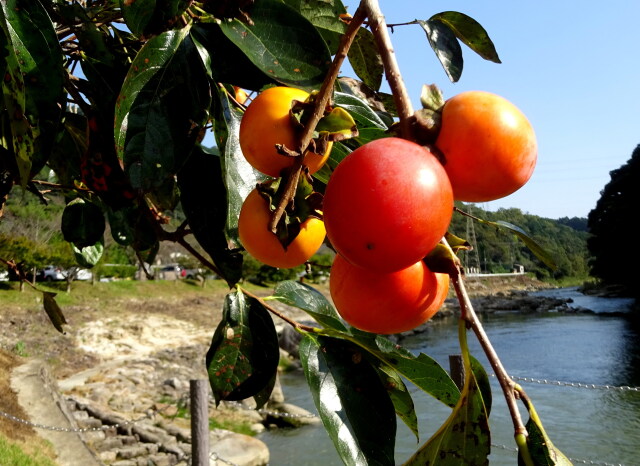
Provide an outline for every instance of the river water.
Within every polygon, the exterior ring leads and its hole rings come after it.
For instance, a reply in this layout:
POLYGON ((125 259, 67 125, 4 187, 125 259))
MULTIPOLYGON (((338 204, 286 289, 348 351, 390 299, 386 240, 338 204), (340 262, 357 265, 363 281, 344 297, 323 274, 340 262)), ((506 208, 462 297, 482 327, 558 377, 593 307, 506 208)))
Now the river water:
MULTIPOLYGON (((630 304, 629 300, 583 296, 573 288, 539 292, 543 294, 572 298, 576 307, 591 309, 594 313, 563 313, 521 314, 514 312, 502 312, 482 317, 483 325, 510 376, 533 379, 615 387, 640 387, 640 322, 626 313, 630 304)), ((521 384, 533 402, 546 430, 554 444, 577 464, 621 465, 630 466, 640 465, 640 391, 599 388, 586 388, 522 381, 521 384)), ((259 436, 270 448, 271 466, 338 466, 342 463, 324 429, 321 425, 292 429, 269 430, 259 436)), ((399 419, 396 442, 396 462, 401 465, 446 419, 450 410, 420 391, 414 391, 413 395, 419 420, 420 443, 399 419)), ((426 332, 404 340, 402 344, 413 352, 425 352, 448 369, 448 355, 459 353, 457 337, 457 321, 453 318, 435 319, 426 332)), ((492 450, 490 461, 491 465, 509 466, 517 464, 511 419, 495 377, 491 377, 493 393, 493 406, 490 418, 492 450)), ((290 373, 282 375, 281 380, 286 400, 316 413, 303 373, 290 373)), ((471 351, 491 375, 491 370, 473 335, 468 334, 471 351)), ((527 419, 526 409, 521 408, 523 419, 527 419)))

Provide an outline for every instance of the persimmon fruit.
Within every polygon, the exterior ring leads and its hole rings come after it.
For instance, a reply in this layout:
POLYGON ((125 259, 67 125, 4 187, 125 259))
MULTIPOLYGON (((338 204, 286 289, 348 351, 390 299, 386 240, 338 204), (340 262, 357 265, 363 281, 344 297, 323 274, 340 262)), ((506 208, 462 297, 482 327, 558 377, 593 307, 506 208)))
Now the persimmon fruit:
MULTIPOLYGON (((309 95, 305 90, 289 87, 279 86, 266 89, 256 96, 249 104, 241 120, 239 132, 240 147, 245 158, 255 169, 271 177, 280 177, 284 169, 292 166, 295 158, 279 153, 276 148, 276 144, 281 144, 291 150, 297 150, 300 143, 298 131, 291 118, 290 111, 294 101, 306 101, 309 95)), ((308 167, 310 174, 314 173, 322 167, 328 158, 333 144, 328 142, 326 152, 321 155, 309 151, 305 157, 304 165, 308 167)))
POLYGON ((513 104, 503 97, 483 91, 467 91, 456 95, 446 101, 442 109, 441 127, 435 143, 444 156, 443 164, 451 182, 455 199, 467 202, 485 202, 508 196, 523 186, 530 179, 537 161, 537 140, 532 126, 524 114, 513 104))
POLYGON ((256 188, 247 196, 241 208, 238 221, 239 238, 243 246, 250 255, 259 261, 270 266, 280 268, 291 268, 303 264, 316 253, 324 241, 326 233, 323 221, 315 217, 309 217, 301 223, 299 232, 290 244, 285 248, 275 234, 270 230, 269 225, 271 218, 271 211, 269 203, 256 188))
POLYGON ((355 266, 338 254, 334 259, 330 274, 330 292, 334 305, 343 319, 352 326, 364 331, 381 334, 392 334, 405 332, 415 328, 430 319, 441 307, 449 292, 449 275, 432 272, 422 260, 404 269, 389 273, 382 273, 355 266))
POLYGON ((372 141, 356 149, 340 162, 330 177, 325 190, 323 205, 324 219, 328 238, 337 252, 354 265, 380 272, 392 272, 408 267, 425 257, 441 239, 446 232, 453 214, 453 197, 450 183, 444 169, 436 157, 427 149, 410 141, 392 137, 372 141))

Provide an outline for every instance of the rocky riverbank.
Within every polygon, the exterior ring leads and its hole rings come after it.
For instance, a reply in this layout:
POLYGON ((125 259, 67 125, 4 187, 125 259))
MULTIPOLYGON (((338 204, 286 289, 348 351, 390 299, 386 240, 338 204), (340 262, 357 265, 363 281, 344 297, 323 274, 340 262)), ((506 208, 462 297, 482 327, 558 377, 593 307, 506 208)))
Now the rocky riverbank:
MULTIPOLYGON (((221 301, 162 302, 156 299, 136 298, 136 303, 115 314, 99 316, 88 306, 81 309, 65 308, 66 318, 77 323, 64 340, 69 347, 62 347, 61 336, 48 330, 37 335, 42 345, 60 346, 59 357, 69 356, 45 383, 57 407, 69 421, 67 429, 75 430, 97 464, 119 466, 158 465, 156 466, 188 465, 191 445, 189 418, 189 380, 206 378, 204 359, 216 321, 211 320, 212 308, 219 312, 221 301)), ((269 462, 268 447, 251 435, 265 429, 296 426, 320 420, 311 414, 287 403, 278 384, 265 410, 255 411, 250 404, 222 403, 219 407, 210 402, 212 464, 263 465, 269 462)), ((568 304, 562 300, 529 296, 529 292, 544 288, 544 284, 522 277, 511 279, 467 280, 466 284, 477 312, 517 311, 521 312, 568 311, 568 304)), ((12 314, 8 329, 0 335, 0 348, 12 348, 30 323, 29 314, 12 314)), ((23 380, 14 382, 14 390, 24 398, 20 401, 33 423, 56 425, 57 420, 43 418, 45 410, 33 410, 37 400, 28 400, 23 380)), ((283 358, 296 363, 296 340, 282 323, 275 320, 282 336, 283 358)), ((74 461, 72 448, 63 454, 59 449, 59 465, 88 464, 74 461)), ((279 310, 293 319, 308 320, 307 314, 282 305, 279 310)), ((456 298, 449 297, 440 315, 459 313, 456 298)), ((35 358, 16 358, 25 363, 35 358)), ((48 370, 46 363, 38 373, 48 370)), ((50 325, 44 319, 40 324, 50 325)))

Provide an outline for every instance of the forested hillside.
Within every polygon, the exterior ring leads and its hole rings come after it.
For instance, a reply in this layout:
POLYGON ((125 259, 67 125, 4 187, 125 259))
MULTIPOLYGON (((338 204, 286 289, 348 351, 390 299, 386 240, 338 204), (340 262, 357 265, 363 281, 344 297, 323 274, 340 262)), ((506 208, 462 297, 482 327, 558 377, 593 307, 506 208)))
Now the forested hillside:
MULTIPOLYGON (((507 230, 486 225, 458 212, 454 214, 449 232, 478 246, 472 251, 459 254, 466 266, 479 268, 483 272, 493 273, 510 272, 516 264, 523 265, 526 272, 534 272, 539 279, 587 278, 588 274, 588 261, 586 219, 578 218, 549 219, 527 214, 516 208, 502 209, 495 212, 486 211, 475 205, 458 204, 459 209, 486 221, 504 221, 519 227, 551 254, 559 268, 554 272, 539 261, 526 247, 521 240, 507 230)), ((38 267, 52 263, 67 267, 75 264, 71 247, 64 240, 60 232, 60 225, 64 202, 61 197, 51 196, 46 207, 31 194, 25 191, 22 202, 17 202, 19 195, 9 199, 4 216, 0 222, 0 259, 24 261, 25 265, 38 267)), ((105 243, 105 252, 101 263, 135 263, 135 254, 120 246, 107 236, 105 243)), ((159 257, 164 262, 169 261, 169 253, 181 249, 171 244, 164 244, 159 257)), ((245 273, 255 273, 254 267, 245 267, 245 273)))

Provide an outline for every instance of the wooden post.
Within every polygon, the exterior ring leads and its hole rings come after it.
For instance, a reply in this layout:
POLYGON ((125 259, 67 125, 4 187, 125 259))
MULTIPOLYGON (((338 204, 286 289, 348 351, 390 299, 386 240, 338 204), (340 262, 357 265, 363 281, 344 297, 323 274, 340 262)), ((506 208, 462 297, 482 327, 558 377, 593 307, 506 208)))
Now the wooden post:
POLYGON ((449 355, 450 374, 454 382, 461 391, 464 385, 465 376, 465 372, 463 363, 463 359, 461 355, 449 355))
POLYGON ((208 381, 203 379, 201 380, 190 380, 190 401, 191 423, 192 449, 192 466, 208 466, 210 463, 209 458, 210 454, 209 439, 208 395, 208 381))

